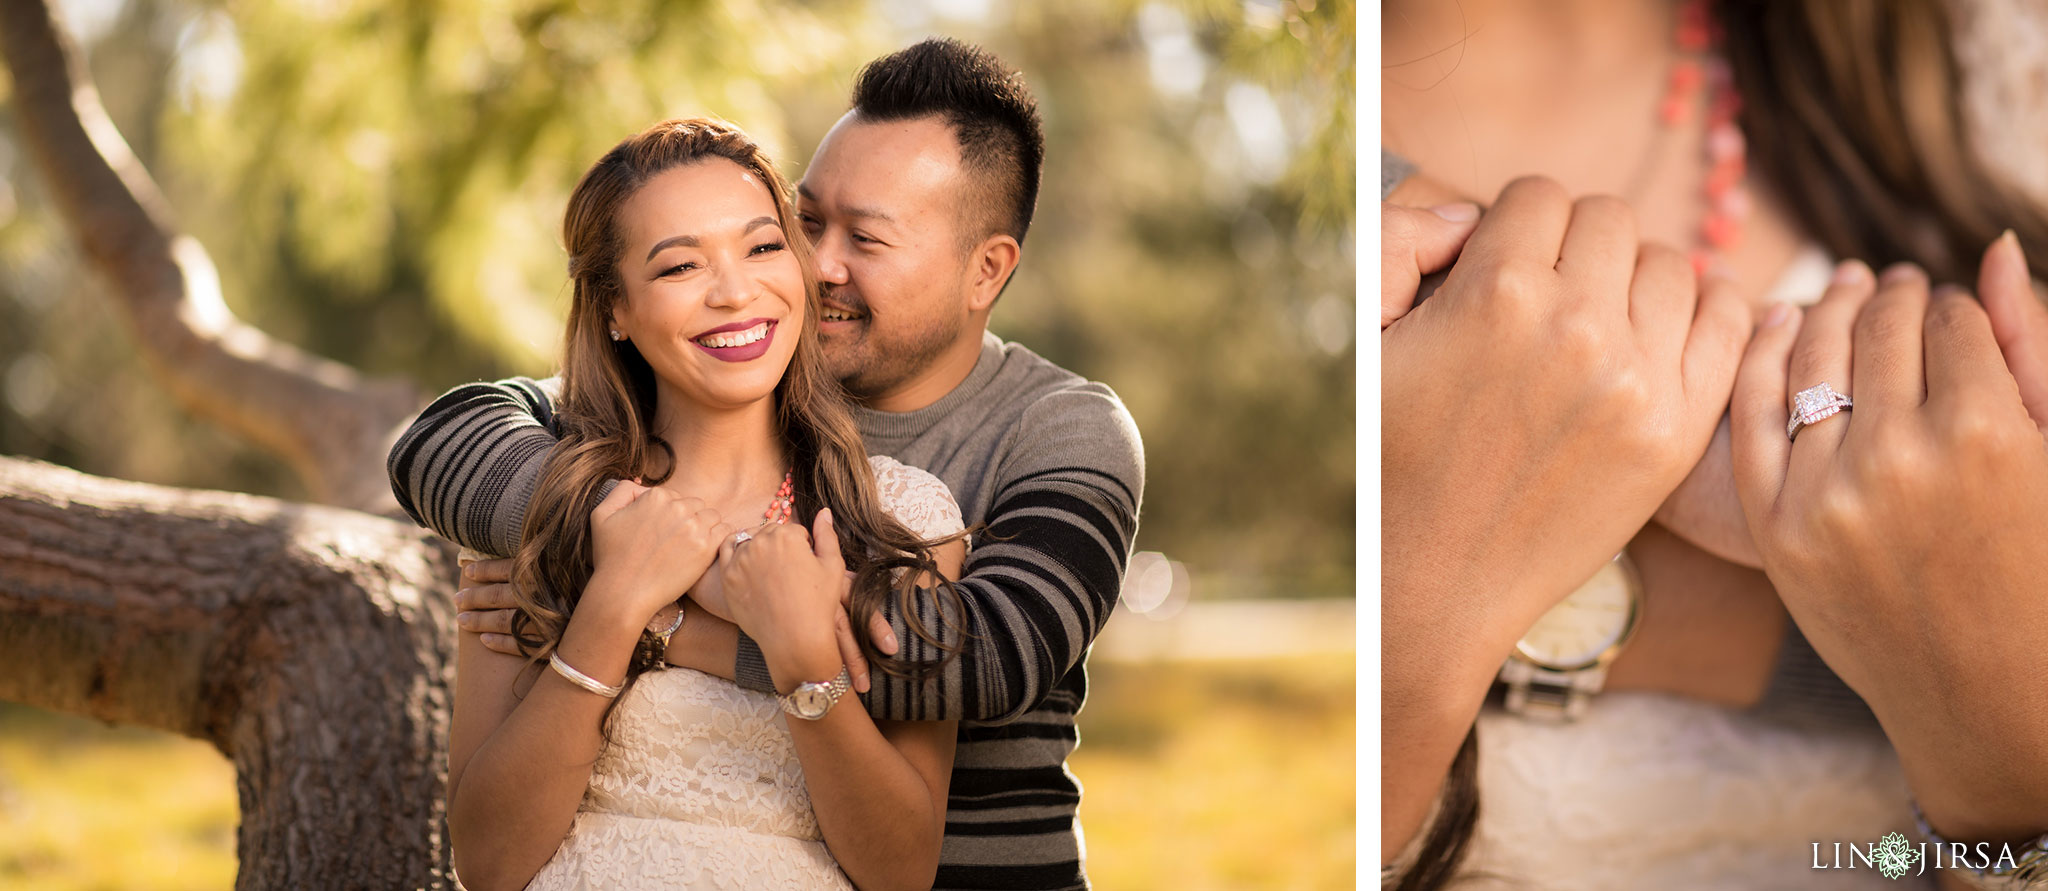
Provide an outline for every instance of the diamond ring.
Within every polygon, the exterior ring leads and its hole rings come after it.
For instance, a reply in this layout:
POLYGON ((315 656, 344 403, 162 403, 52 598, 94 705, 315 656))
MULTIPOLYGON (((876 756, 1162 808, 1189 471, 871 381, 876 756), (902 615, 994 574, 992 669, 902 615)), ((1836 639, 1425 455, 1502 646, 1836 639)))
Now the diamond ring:
POLYGON ((735 534, 733 538, 733 544, 735 548, 755 538, 750 531, 742 530, 735 534))
POLYGON ((1845 410, 1853 409, 1853 402, 1848 396, 1835 391, 1829 384, 1824 382, 1795 395, 1792 414, 1787 427, 1788 438, 1796 441, 1797 433, 1802 429, 1845 410))

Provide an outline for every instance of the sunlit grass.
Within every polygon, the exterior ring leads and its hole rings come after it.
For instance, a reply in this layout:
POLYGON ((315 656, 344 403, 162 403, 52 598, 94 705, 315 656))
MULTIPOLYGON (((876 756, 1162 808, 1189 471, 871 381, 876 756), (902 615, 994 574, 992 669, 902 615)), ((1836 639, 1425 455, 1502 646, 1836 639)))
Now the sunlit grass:
MULTIPOLYGON (((1307 659, 1091 666, 1092 689, 1081 719, 1083 743, 1070 765, 1086 787, 1083 809, 1091 879, 1102 889, 1352 888, 1354 871, 1354 669, 1349 657, 1307 659)), ((0 888, 27 887, 57 891, 96 889, 223 889, 233 886, 236 807, 233 768, 210 747, 198 741, 0 704, 0 888)))
POLYGON ((0 886, 72 891, 107 889, 224 889, 232 887, 235 875, 236 790, 232 766, 209 745, 195 740, 134 728, 110 727, 97 722, 0 703, 0 886))
POLYGON ((1084 786, 1082 811, 1092 883, 1106 891, 1127 889, 1352 888, 1355 880, 1355 670, 1350 656, 1276 660, 1091 666, 1091 692, 1080 718, 1082 742, 1069 764, 1084 786))

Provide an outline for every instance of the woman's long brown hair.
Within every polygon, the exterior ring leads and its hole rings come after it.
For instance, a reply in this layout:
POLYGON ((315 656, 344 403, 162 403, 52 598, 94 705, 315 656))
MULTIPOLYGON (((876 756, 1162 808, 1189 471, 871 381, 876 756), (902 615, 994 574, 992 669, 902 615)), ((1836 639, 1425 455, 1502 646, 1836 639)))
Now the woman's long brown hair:
POLYGON ((1793 3, 1764 0, 1722 0, 1714 5, 1725 34, 1724 50, 1745 103, 1740 117, 1752 166, 1808 235, 1834 256, 1863 258, 1877 268, 1902 260, 1918 263, 1936 280, 1974 286, 1978 260, 1991 242, 2009 227, 2032 256, 2048 249, 2048 212, 1996 172, 1973 147, 1973 133, 1962 104, 1963 75, 1954 47, 1954 22, 1941 0, 1811 0, 1793 3))
MULTIPOLYGON (((1722 48, 1743 101, 1740 120, 1753 171, 1794 217, 1801 230, 1835 257, 1864 259, 1877 269, 1894 262, 1916 262, 1935 280, 1974 286, 1978 257, 2008 227, 2031 256, 2048 250, 2048 212, 1992 169, 1975 148, 1960 96, 1963 84, 1950 10, 1939 0, 1717 0, 1713 11, 1723 33, 1722 48)), ((1422 843, 1420 861, 1399 880, 1400 891, 1444 888, 1465 856, 1478 819, 1476 727, 1469 731, 1450 768, 1439 817, 1422 843)))
MULTIPOLYGON (((791 363, 774 391, 776 431, 790 461, 794 498, 792 522, 809 523, 821 508, 830 508, 843 554, 854 573, 850 611, 854 629, 863 629, 887 597, 897 597, 912 631, 954 659, 958 647, 943 644, 927 622, 957 616, 958 591, 946 582, 931 588, 928 600, 918 587, 919 578, 940 579, 931 548, 952 538, 925 542, 882 509, 866 451, 838 383, 825 372, 819 352, 820 295, 808 242, 797 223, 787 182, 756 144, 737 127, 715 118, 665 120, 619 143, 586 172, 571 194, 562 229, 573 291, 555 408, 558 443, 548 458, 525 516, 513 573, 517 609, 512 634, 535 661, 548 655, 559 640, 594 568, 590 517, 606 480, 643 478, 652 486, 669 477, 679 456, 652 430, 656 395, 654 372, 630 341, 612 341, 608 335, 615 305, 626 298, 619 269, 624 246, 618 214, 627 201, 654 176, 680 166, 723 158, 754 174, 768 189, 785 237, 803 269, 806 309, 791 363)), ((911 663, 881 655, 864 633, 855 635, 870 663, 895 676, 925 677, 944 662, 911 663)), ((627 672, 626 687, 657 664, 660 655, 644 645, 627 672)))

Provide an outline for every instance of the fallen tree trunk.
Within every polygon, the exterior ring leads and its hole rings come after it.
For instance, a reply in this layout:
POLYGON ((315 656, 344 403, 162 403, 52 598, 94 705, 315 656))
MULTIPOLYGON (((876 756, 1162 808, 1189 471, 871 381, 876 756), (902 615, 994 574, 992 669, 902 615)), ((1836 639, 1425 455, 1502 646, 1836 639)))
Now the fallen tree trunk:
POLYGON ((446 752, 454 672, 454 551, 422 530, 364 513, 233 493, 177 489, 96 477, 42 462, 0 457, 0 699, 207 739, 236 765, 241 817, 237 889, 455 887, 446 830, 446 752))

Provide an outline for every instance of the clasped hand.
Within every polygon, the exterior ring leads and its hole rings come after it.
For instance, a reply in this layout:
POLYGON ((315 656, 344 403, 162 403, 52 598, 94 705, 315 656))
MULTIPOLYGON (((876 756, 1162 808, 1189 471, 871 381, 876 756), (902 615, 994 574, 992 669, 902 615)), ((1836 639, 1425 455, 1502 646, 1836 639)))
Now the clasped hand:
MULTIPOLYGON (((748 530, 755 539, 735 548, 735 529, 698 499, 623 481, 592 512, 593 583, 586 591, 605 590, 628 601, 615 605, 623 612, 647 618, 687 597, 694 606, 690 621, 710 619, 736 624, 758 641, 792 632, 813 633, 823 611, 808 615, 795 611, 782 594, 815 594, 824 556, 811 553, 804 527, 768 524, 748 530), (792 534, 804 541, 805 560, 789 559, 782 541, 792 534), (803 630, 785 625, 801 616, 810 623, 803 630), (756 550, 764 542, 775 546, 756 550)), ((512 559, 480 559, 464 562, 455 601, 459 631, 479 634, 485 648, 508 655, 524 655, 510 632, 517 606, 511 581, 512 559)), ((860 693, 869 689, 868 665, 852 635, 845 611, 849 580, 834 539, 830 560, 839 561, 832 590, 837 614, 823 616, 860 693)), ((886 619, 877 613, 870 624, 870 635, 882 653, 893 654, 899 647, 886 619)), ((814 597, 804 602, 816 610, 818 603, 814 597)))
POLYGON ((1843 263, 1820 301, 1803 314, 1786 307, 1767 315, 1745 356, 1731 404, 1732 452, 1737 489, 1766 572, 1815 651, 1869 704, 1890 737, 1930 823, 1951 839, 1995 840, 2025 837, 2048 828, 2048 688, 2039 680, 2048 660, 2048 360, 2048 312, 2035 297, 2018 242, 2008 234, 1986 254, 1978 300, 1957 286, 1930 289, 1926 274, 1903 264, 1878 277, 1858 261, 1843 263), (1786 435, 1792 395, 1823 383, 1853 398, 1853 408, 1786 435))
POLYGON ((2016 240, 2009 235, 1988 251, 1978 284, 1982 302, 1959 288, 1935 289, 1911 266, 1876 275, 1852 260, 1810 312, 1776 307, 1751 336, 1747 311, 1725 284, 1694 281, 1669 250, 1636 243, 1627 209, 1609 198, 1570 199, 1552 182, 1525 179, 1511 185, 1474 231, 1387 206, 1382 215, 1412 215, 1387 232, 1438 238, 1436 249, 1383 258, 1411 294, 1383 293, 1385 592, 1388 658, 1408 638, 1478 630, 1484 644, 1471 676, 1481 685, 1510 642, 1641 527, 1701 456, 1725 405, 1734 488, 1758 561, 1817 652, 1879 715, 1930 823, 1951 839, 2020 839, 2048 828, 2048 687, 2038 682, 2048 656, 2048 392, 2048 322, 2016 240), (1854 408, 1787 436, 1792 394, 1824 382, 1855 399, 1854 408), (1457 262, 1436 298, 1412 308, 1412 276, 1447 264, 1457 262))
MULTIPOLYGON (((1633 213, 1624 202, 1604 196, 1572 200, 1556 182, 1530 177, 1509 184, 1466 241, 1448 278, 1432 299, 1410 309, 1416 261, 1383 258, 1384 267, 1402 270, 1408 295, 1383 294, 1383 580, 1388 600, 1441 615, 1452 609, 1464 614, 1463 626, 1487 637, 1494 667, 1520 633, 1624 546, 1701 457, 1727 400, 1750 325, 1748 305, 1724 280, 1698 281, 1686 257, 1670 247, 1639 242, 1633 213)), ((1387 230, 1422 232, 1444 225, 1426 220, 1387 230)))

